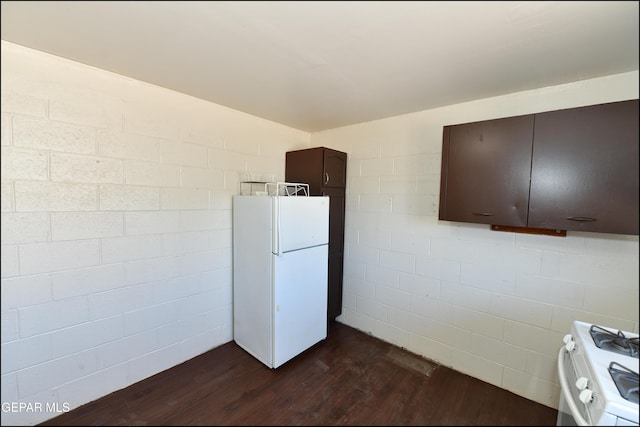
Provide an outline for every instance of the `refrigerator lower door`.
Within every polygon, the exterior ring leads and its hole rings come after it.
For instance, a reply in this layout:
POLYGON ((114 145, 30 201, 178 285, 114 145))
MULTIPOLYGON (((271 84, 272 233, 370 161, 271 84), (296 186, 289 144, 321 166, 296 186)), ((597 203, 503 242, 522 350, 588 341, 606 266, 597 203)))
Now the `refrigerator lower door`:
POLYGON ((273 271, 274 277, 274 287, 273 368, 276 368, 327 337, 327 268, 328 246, 324 245, 302 250, 285 253, 278 256, 273 255, 274 265, 273 271))

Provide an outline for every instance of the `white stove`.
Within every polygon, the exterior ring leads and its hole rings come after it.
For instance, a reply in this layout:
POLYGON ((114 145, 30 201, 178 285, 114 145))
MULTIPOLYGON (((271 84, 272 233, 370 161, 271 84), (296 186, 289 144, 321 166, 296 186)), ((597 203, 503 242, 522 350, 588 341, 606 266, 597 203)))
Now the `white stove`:
POLYGON ((578 321, 574 321, 569 333, 564 338, 564 344, 560 349, 558 365, 562 393, 558 416, 558 425, 639 425, 638 384, 639 361, 638 356, 638 334, 578 321))

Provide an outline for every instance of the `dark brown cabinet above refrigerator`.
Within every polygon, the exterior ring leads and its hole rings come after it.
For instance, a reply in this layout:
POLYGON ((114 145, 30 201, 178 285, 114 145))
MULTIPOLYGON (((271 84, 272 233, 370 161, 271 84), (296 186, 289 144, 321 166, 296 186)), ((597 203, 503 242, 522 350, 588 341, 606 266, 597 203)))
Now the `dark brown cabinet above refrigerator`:
POLYGON ((299 182, 309 184, 312 195, 321 195, 322 188, 346 188, 346 174, 347 154, 339 151, 323 147, 314 148, 292 151, 286 153, 285 177, 286 182, 299 182))
POLYGON ((285 181, 290 182, 305 183, 309 185, 310 195, 315 196, 320 195, 330 197, 329 218, 329 231, 328 290, 328 320, 334 320, 342 311, 343 266, 344 250, 344 224, 347 154, 343 152, 324 147, 306 149, 286 152, 285 181))
POLYGON ((457 125, 444 126, 439 220, 489 224, 494 226, 523 227, 520 231, 535 230, 565 230, 638 235, 639 167, 638 99, 457 125))

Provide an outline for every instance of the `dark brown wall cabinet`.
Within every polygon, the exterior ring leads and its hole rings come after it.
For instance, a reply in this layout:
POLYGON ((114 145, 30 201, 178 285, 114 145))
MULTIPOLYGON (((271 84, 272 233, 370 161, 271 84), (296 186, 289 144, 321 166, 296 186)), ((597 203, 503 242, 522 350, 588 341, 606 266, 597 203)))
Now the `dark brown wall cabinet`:
POLYGON ((447 126, 443 127, 443 143, 439 219, 443 220, 540 229, 566 230, 638 235, 639 216, 639 162, 638 99, 486 121, 447 126))
POLYGON ((343 266, 344 250, 344 225, 347 153, 323 147, 306 149, 286 152, 285 178, 287 182, 309 183, 310 195, 330 196, 328 262, 328 320, 334 320, 342 311, 343 266))

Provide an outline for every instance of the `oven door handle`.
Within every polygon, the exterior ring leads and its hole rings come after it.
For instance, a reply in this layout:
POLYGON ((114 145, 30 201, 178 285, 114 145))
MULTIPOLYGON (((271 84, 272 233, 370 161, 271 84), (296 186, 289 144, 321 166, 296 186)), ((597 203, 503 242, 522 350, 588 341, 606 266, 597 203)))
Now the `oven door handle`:
POLYGON ((574 401, 569 388, 570 386, 567 382, 567 378, 565 373, 564 358, 564 352, 567 351, 564 345, 560 349, 558 357, 558 368, 561 391, 575 421, 577 425, 582 426, 590 426, 591 424, 583 418, 578 409, 574 401))

